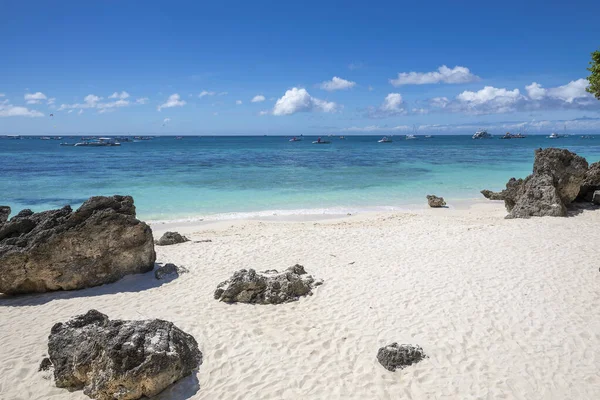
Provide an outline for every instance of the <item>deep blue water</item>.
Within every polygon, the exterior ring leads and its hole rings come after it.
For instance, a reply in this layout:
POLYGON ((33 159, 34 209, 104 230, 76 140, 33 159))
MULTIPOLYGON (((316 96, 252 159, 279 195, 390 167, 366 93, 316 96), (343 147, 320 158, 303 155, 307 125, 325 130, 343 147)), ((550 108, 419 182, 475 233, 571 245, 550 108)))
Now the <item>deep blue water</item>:
POLYGON ((276 210, 336 210, 396 207, 423 202, 426 194, 435 193, 451 200, 480 198, 480 189, 501 189, 510 176, 523 177, 531 172, 534 148, 554 146, 568 148, 594 162, 600 160, 600 136, 588 140, 575 136, 553 140, 540 136, 530 136, 524 139, 501 140, 497 138, 485 140, 474 140, 469 136, 435 136, 431 139, 407 140, 397 135, 392 143, 377 143, 378 136, 347 136, 345 140, 330 137, 331 145, 312 145, 313 138, 306 137, 300 142, 289 142, 287 137, 245 137, 184 137, 183 141, 170 137, 157 137, 152 140, 124 143, 119 147, 64 147, 54 140, 25 139, 19 140, 0 139, 0 204, 11 206, 15 212, 25 207, 38 211, 70 204, 76 206, 89 197, 95 195, 128 194, 134 196, 139 217, 146 219, 176 219, 224 213, 276 210))

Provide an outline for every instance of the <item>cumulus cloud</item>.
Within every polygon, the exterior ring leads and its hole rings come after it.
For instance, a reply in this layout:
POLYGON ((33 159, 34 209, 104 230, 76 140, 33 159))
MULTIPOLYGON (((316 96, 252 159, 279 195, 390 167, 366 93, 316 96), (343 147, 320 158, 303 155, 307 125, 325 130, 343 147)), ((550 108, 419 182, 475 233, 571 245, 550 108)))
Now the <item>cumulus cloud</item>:
POLYGON ((456 66, 453 68, 448 68, 445 64, 437 69, 437 71, 429 72, 408 72, 398 73, 398 77, 395 79, 389 79, 391 84, 396 87, 403 85, 411 85, 434 84, 438 83, 457 84, 474 82, 480 80, 480 78, 470 72, 469 68, 461 66, 456 66))
POLYGON ((117 108, 125 107, 131 105, 130 101, 122 98, 125 93, 125 98, 130 96, 125 92, 121 93, 116 93, 117 97, 113 95, 109 96, 109 98, 118 98, 118 100, 107 102, 101 102, 102 97, 92 94, 86 96, 83 103, 67 104, 61 104, 57 111, 79 109, 97 109, 99 114, 101 114, 113 111, 117 108))
POLYGON ((319 87, 324 90, 331 91, 347 89, 351 88, 356 86, 356 82, 350 81, 335 76, 329 81, 325 81, 320 84, 319 87))
POLYGON ((24 95, 24 99, 25 99, 27 104, 39 104, 42 100, 46 100, 47 96, 41 92, 37 92, 32 94, 28 93, 24 95))
POLYGON ((524 111, 567 109, 600 111, 600 104, 593 100, 593 96, 585 91, 588 83, 586 79, 579 79, 558 87, 544 88, 541 84, 534 82, 529 85, 525 86, 525 94, 516 88, 511 90, 506 88, 499 88, 487 86, 478 91, 464 91, 451 100, 445 97, 438 97, 428 100, 432 109, 478 115, 487 114, 495 114, 524 111))
POLYGON ((179 94, 175 93, 175 94, 170 95, 166 102, 156 108, 160 111, 164 108, 183 107, 186 103, 186 101, 182 100, 181 99, 179 94))
POLYGON ((255 95, 251 100, 252 103, 262 102, 266 100, 265 96, 261 95, 255 95))
POLYGON ((47 105, 51 105, 55 104, 56 98, 49 98, 47 101, 47 105))
POLYGON ((236 105, 241 105, 242 103, 242 101, 240 100, 236 100, 236 105))
POLYGON ((147 103, 149 100, 149 98, 145 97, 141 98, 136 99, 136 103, 139 104, 147 104, 147 103))
POLYGON ((370 118, 382 118, 407 114, 407 111, 405 107, 405 103, 400 93, 389 93, 385 98, 381 105, 377 108, 373 107, 368 107, 366 116, 370 118))
POLYGON ((109 98, 114 99, 126 99, 130 97, 129 93, 125 92, 127 91, 122 91, 121 93, 115 92, 111 95, 110 94, 109 98))
POLYGON ((334 112, 339 108, 337 104, 333 102, 329 102, 312 97, 305 89, 301 88, 301 89, 294 87, 294 88, 287 90, 283 96, 277 100, 275 105, 272 111, 273 115, 281 116, 294 114, 300 112, 320 111, 325 112, 334 112))
POLYGON ((269 111, 267 110, 263 110, 259 112, 259 116, 261 116, 268 115, 269 113, 269 111))
POLYGON ((202 98, 206 96, 214 96, 216 93, 212 91, 208 91, 204 90, 197 96, 200 98, 202 98))
POLYGON ((0 117, 43 117, 44 114, 36 110, 32 110, 25 107, 19 106, 15 106, 9 103, 7 99, 6 101, 0 102, 0 117))

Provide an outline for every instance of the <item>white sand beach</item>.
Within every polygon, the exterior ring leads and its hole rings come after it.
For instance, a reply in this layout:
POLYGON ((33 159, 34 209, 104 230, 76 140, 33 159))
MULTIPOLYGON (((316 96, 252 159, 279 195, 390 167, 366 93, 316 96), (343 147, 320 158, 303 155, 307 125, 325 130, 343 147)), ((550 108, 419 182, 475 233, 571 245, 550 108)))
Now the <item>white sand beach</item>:
POLYGON ((242 220, 174 226, 153 224, 155 239, 167 229, 186 234, 191 242, 156 248, 158 263, 172 262, 190 270, 171 282, 157 281, 152 273, 130 276, 113 284, 77 291, 0 297, 0 399, 87 399, 81 391, 71 392, 56 387, 47 373, 37 371, 40 361, 47 353, 47 338, 53 325, 94 308, 114 319, 166 319, 195 337, 205 358, 197 374, 180 381, 158 396, 164 399, 597 399, 600 395, 600 211, 585 211, 567 218, 502 219, 506 213, 502 203, 489 202, 458 209, 437 209, 349 216, 337 219, 296 221, 242 220), (325 281, 311 296, 282 305, 225 304, 212 298, 216 286, 241 268, 281 270, 299 262, 310 274, 325 281), (387 371, 376 360, 377 349, 393 342, 419 344, 430 358, 396 372, 387 371))

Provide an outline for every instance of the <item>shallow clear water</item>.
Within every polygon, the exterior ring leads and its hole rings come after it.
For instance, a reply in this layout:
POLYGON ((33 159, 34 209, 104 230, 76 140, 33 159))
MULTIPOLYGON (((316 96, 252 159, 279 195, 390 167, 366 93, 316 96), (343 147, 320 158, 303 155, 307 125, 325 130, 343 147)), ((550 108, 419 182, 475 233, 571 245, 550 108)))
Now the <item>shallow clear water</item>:
POLYGON ((288 142, 289 137, 264 137, 186 137, 182 140, 166 137, 102 148, 59 146, 59 141, 32 139, 14 140, 0 139, 0 204, 12 206, 14 212, 26 207, 38 211, 70 204, 75 207, 89 197, 95 195, 129 194, 134 197, 139 217, 144 219, 157 220, 183 219, 225 213, 253 212, 271 210, 293 210, 298 213, 317 208, 321 212, 392 207, 425 202, 425 195, 434 193, 450 200, 481 198, 479 191, 484 188, 501 189, 511 176, 523 177, 531 172, 534 148, 554 146, 567 148, 587 158, 590 163, 600 160, 600 136, 588 140, 575 136, 554 140, 539 136, 508 140, 473 140, 468 136, 437 136, 430 139, 408 140, 396 136, 393 143, 377 143, 378 136, 350 136, 343 140, 332 137, 330 145, 312 145, 313 138, 306 137, 300 142, 288 142))

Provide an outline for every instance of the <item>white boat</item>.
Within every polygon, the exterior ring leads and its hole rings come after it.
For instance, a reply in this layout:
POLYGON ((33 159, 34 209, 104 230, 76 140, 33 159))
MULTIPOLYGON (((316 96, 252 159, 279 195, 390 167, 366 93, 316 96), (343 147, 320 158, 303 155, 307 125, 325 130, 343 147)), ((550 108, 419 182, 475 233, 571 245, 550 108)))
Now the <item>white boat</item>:
POLYGON ((417 138, 417 136, 416 135, 408 134, 410 135, 406 135, 405 139, 408 140, 416 140, 417 138))
POLYGON ((486 130, 481 130, 483 131, 478 131, 471 137, 474 139, 488 139, 492 138, 492 135, 487 132, 486 130))
POLYGON ((430 135, 425 135, 425 138, 431 138, 434 136, 430 135))
POLYGON ((377 142, 379 143, 388 143, 392 142, 392 139, 387 137, 384 137, 377 142))
POLYGON ((121 144, 113 139, 111 138, 98 138, 97 140, 87 141, 77 143, 73 146, 80 147, 107 147, 120 146, 121 144))
POLYGON ((549 137, 548 135, 548 138, 553 139, 557 139, 561 137, 559 134, 553 132, 549 137))
POLYGON ((312 144, 330 144, 331 142, 332 141, 322 140, 320 136, 317 141, 313 141, 312 144))
POLYGON ((289 139, 289 142, 293 142, 302 141, 302 138, 295 137, 291 137, 293 138, 289 139))

